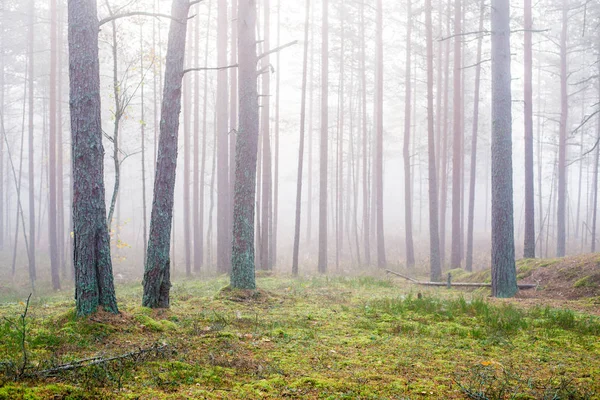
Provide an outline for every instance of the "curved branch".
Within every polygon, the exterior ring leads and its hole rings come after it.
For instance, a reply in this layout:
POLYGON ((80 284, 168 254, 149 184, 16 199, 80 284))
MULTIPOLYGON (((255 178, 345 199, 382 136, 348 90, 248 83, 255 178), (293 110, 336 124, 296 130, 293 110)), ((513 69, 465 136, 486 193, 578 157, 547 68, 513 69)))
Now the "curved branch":
POLYGON ((182 22, 168 14, 153 13, 149 12, 138 11, 126 12, 128 13, 118 14, 112 15, 103 19, 99 21, 99 27, 109 22, 111 22, 117 19, 130 17, 133 16, 142 16, 157 17, 168 18, 177 22, 182 22))

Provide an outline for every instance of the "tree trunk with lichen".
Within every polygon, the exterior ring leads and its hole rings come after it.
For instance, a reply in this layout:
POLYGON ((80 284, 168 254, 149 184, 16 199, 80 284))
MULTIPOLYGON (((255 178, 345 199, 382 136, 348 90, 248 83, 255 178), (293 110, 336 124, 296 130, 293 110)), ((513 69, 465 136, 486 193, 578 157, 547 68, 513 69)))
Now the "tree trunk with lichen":
POLYGON ((256 183, 256 173, 259 121, 259 114, 257 84, 256 25, 256 0, 240 0, 238 7, 238 35, 239 91, 239 128, 236 146, 236 161, 233 232, 231 286, 240 289, 256 289, 255 276, 254 232, 256 183))
POLYGON ((102 143, 99 63, 98 52, 98 20, 95 0, 70 0, 68 9, 70 88, 70 99, 73 165, 73 223, 74 245, 75 293, 77 315, 82 316, 95 312, 100 305, 108 312, 118 313, 113 278, 109 236, 106 221, 105 191, 103 173, 103 165, 104 151, 102 143))
POLYGON ((510 22, 509 3, 504 0, 492 0, 491 14, 492 42, 492 296, 505 298, 513 297, 517 291, 514 238, 512 162, 512 138, 511 90, 510 55, 510 22))
POLYGON ((157 160, 157 167, 154 186, 154 196, 151 215, 149 239, 143 284, 144 289, 142 306, 154 308, 169 308, 170 276, 170 244, 173 214, 174 192, 176 173, 179 120, 181 109, 181 99, 188 12, 190 5, 188 0, 174 0, 172 4, 172 18, 169 34, 162 107, 161 108, 160 133, 157 160))

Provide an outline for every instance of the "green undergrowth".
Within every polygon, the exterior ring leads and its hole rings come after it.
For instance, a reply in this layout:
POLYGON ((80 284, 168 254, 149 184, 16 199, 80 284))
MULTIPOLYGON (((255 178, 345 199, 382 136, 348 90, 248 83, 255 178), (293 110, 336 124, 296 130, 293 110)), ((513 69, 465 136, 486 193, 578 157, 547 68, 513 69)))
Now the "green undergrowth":
POLYGON ((242 292, 226 289, 226 279, 175 281, 172 291, 172 307, 168 310, 151 310, 140 306, 141 290, 136 284, 116 287, 121 315, 98 314, 86 319, 77 319, 67 293, 32 299, 27 320, 26 348, 28 360, 23 379, 15 379, 15 370, 23 363, 19 332, 4 318, 17 319, 24 307, 15 298, 0 308, 0 399, 88 399, 107 398, 140 399, 225 398, 229 399, 296 398, 351 399, 475 398, 572 399, 600 397, 600 318, 566 309, 524 305, 513 302, 492 303, 480 294, 443 289, 414 288, 396 280, 370 277, 338 278, 317 277, 292 279, 267 275, 257 280, 259 291, 242 292), (166 350, 89 366, 42 378, 34 376, 37 372, 90 357, 112 357, 153 347, 166 350))

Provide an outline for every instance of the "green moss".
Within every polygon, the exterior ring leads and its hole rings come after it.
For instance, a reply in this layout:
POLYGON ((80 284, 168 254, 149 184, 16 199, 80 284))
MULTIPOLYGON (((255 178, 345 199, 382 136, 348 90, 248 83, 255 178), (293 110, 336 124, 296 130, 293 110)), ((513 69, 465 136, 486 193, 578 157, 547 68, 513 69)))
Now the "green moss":
POLYGON ((595 273, 597 274, 590 275, 582 278, 576 281, 573 285, 574 289, 575 288, 596 287, 594 288, 600 287, 600 273, 595 273))
POLYGON ((135 318, 137 322, 138 322, 148 329, 155 332, 163 332, 172 330, 173 331, 177 330, 178 328, 177 324, 171 321, 167 320, 156 320, 146 315, 137 315, 135 318))

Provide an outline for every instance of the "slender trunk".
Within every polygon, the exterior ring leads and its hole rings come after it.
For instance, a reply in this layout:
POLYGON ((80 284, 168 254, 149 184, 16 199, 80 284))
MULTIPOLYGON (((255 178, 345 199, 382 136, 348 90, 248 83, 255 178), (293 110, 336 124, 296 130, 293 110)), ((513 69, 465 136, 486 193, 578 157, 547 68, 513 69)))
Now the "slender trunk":
MULTIPOLYGON (((63 162, 64 158, 62 109, 63 105, 62 85, 63 79, 62 69, 63 45, 63 34, 62 30, 63 22, 63 9, 62 2, 58 2, 57 13, 57 25, 56 29, 57 39, 57 84, 56 88, 57 92, 56 102, 57 106, 57 120, 56 143, 58 144, 56 155, 56 185, 58 189, 56 194, 57 206, 57 231, 58 265, 64 278, 67 274, 67 262, 70 266, 72 259, 70 249, 65 249, 65 236, 70 243, 71 237, 70 232, 73 230, 69 228, 68 235, 65 235, 65 223, 64 178, 64 167, 63 162)), ((68 271, 73 271, 71 266, 68 271)))
MULTIPOLYGON (((119 145, 120 141, 119 135, 120 131, 120 122, 124 111, 122 107, 124 100, 121 96, 123 89, 120 84, 118 77, 118 62, 116 21, 111 21, 112 31, 112 39, 113 83, 114 111, 114 127, 112 140, 113 146, 113 158, 115 179, 113 191, 108 214, 108 230, 112 233, 112 223, 116 204, 118 199, 120 184, 120 161, 119 157, 120 151, 119 145)), ((109 10, 110 15, 113 14, 108 2, 106 4, 109 10)), ((120 229, 117 223, 116 233, 120 229)))
POLYGON ((454 32, 455 36, 454 43, 453 108, 453 149, 452 172, 452 240, 450 268, 461 268, 461 176, 462 172, 461 143, 462 132, 461 131, 461 69, 462 65, 461 42, 462 39, 460 35, 462 29, 461 22, 462 18, 461 7, 461 0, 456 0, 454 12, 454 32))
MULTIPOLYGON (((444 75, 444 94, 443 137, 443 143, 441 147, 440 177, 441 181, 440 198, 440 242, 441 264, 443 268, 446 264, 446 228, 447 200, 448 190, 447 186, 448 182, 448 143, 449 129, 448 125, 449 109, 449 92, 450 70, 450 41, 447 39, 445 47, 444 66, 445 70, 444 75)), ((447 26, 446 32, 450 32, 450 0, 448 0, 447 26)))
MULTIPOLYGON (((269 257, 272 268, 273 264, 277 265, 278 222, 279 198, 279 166, 280 160, 279 156, 280 150, 280 97, 281 75, 281 61, 280 52, 277 52, 276 60, 277 70, 275 96, 276 94, 275 115, 274 142, 274 159, 273 192, 272 220, 270 232, 271 240, 270 252, 269 257)), ((281 0, 277 0, 277 47, 280 47, 281 31, 281 0)))
MULTIPOLYGON (((598 175, 600 159, 600 145, 597 145, 595 151, 593 187, 592 221, 591 244, 591 252, 594 253, 596 249, 596 238, 597 216, 598 194, 598 175)), ((597 142, 600 142, 600 113, 598 113, 597 134, 597 142)), ((600 77, 600 52, 598 56, 598 71, 600 77)), ((600 85, 598 89, 599 99, 599 105, 600 103, 600 85)), ((599 52, 600 50, 600 43, 598 47, 599 52)), ((598 106, 600 111, 600 104, 599 106, 598 106)))
POLYGON ((298 272, 299 268, 298 264, 300 237, 301 211, 302 189, 303 160, 304 154, 305 125, 306 97, 307 70, 308 56, 308 34, 309 26, 310 4, 310 0, 306 0, 305 7, 306 8, 305 15, 304 38, 302 86, 300 120, 300 139, 299 146, 298 169, 296 196, 296 203, 295 226, 293 251, 292 272, 293 276, 298 276, 298 272))
POLYGON ((367 99, 366 64, 365 14, 365 7, 363 2, 360 2, 360 9, 361 53, 361 63, 360 67, 361 71, 362 87, 362 154, 363 158, 362 167, 362 174, 363 180, 362 184, 363 190, 363 234, 365 262, 368 267, 371 263, 370 238, 369 197, 368 166, 368 147, 367 116, 367 99))
POLYGON ((336 270, 339 270, 340 264, 340 253, 342 252, 343 240, 344 203, 343 167, 343 152, 345 112, 344 93, 345 77, 344 73, 345 51, 345 22, 344 18, 345 2, 346 1, 342 0, 340 11, 340 58, 340 77, 338 109, 338 131, 337 162, 336 175, 337 173, 336 207, 335 205, 336 223, 336 270))
MULTIPOLYGON (((190 168, 191 128, 192 98, 192 78, 189 73, 188 76, 184 76, 183 81, 183 121, 184 125, 183 134, 183 159, 184 163, 183 168, 183 218, 184 244, 184 254, 186 277, 191 276, 192 269, 191 250, 192 245, 191 241, 190 212, 190 168)), ((193 29, 188 29, 188 44, 186 50, 188 54, 192 55, 193 29)), ((189 65, 193 64, 190 61, 189 65)))
POLYGON ((144 287, 143 306, 154 308, 169 308, 170 276, 171 259, 169 255, 169 248, 172 227, 176 164, 178 150, 177 144, 181 106, 181 97, 188 13, 190 5, 188 0, 173 0, 172 11, 173 20, 171 20, 168 44, 167 59, 161 116, 159 146, 154 189, 154 196, 151 215, 148 249, 143 285, 144 287))
POLYGON ((525 221, 524 254, 524 258, 535 258, 535 214, 534 185, 533 142, 533 118, 532 114, 533 110, 532 81, 532 15, 531 0, 524 0, 524 86, 524 103, 525 137, 525 221))
POLYGON ((215 189, 214 191, 216 174, 215 175, 217 160, 217 126, 216 122, 217 116, 217 112, 215 109, 213 120, 213 143, 212 164, 211 171, 210 194, 209 219, 207 234, 207 249, 208 253, 207 255, 208 265, 213 266, 213 254, 214 250, 213 243, 214 206, 215 189))
MULTIPOLYGON (((230 247, 231 239, 229 234, 230 208, 229 169, 229 150, 228 113, 228 70, 218 70, 217 75, 217 129, 218 133, 217 142, 217 190, 218 194, 217 211, 217 268, 220 273, 230 273, 230 247)), ((218 0, 217 52, 217 66, 225 66, 227 62, 227 33, 228 21, 227 0, 218 0)))
POLYGON ((415 264, 413 237, 413 229, 412 225, 413 219, 411 181, 410 137, 411 135, 411 97, 412 90, 411 85, 411 54, 412 32, 412 4, 409 0, 407 3, 407 25, 406 42, 405 83, 404 137, 403 150, 404 172, 404 185, 405 191, 404 195, 405 203, 405 234, 406 256, 406 267, 413 268, 415 264))
MULTIPOLYGON (((229 209, 228 234, 229 236, 228 247, 228 261, 231 255, 230 251, 231 235, 233 227, 234 210, 233 205, 235 193, 235 159, 238 124, 238 68, 230 68, 229 117, 230 130, 229 139, 229 209)), ((237 24, 238 6, 238 0, 231 0, 231 34, 230 41, 231 45, 230 58, 230 65, 237 65, 238 41, 238 28, 237 24)))
POLYGON ((321 69, 321 125, 320 148, 320 163, 319 218, 319 240, 318 263, 318 271, 323 274, 327 272, 328 254, 327 209, 327 198, 328 194, 327 185, 328 161, 328 75, 329 43, 328 8, 329 0, 323 0, 322 17, 322 36, 321 69))
POLYGON ((437 179, 435 155, 434 107, 433 80, 433 60, 432 9, 431 0, 425 0, 427 39, 427 99, 428 141, 428 158, 429 196, 430 242, 430 275, 432 281, 437 281, 441 279, 441 270, 439 246, 438 207, 437 188, 437 179))
MULTIPOLYGON (((146 126, 145 117, 145 108, 144 73, 144 57, 140 56, 140 78, 142 83, 140 87, 141 102, 140 109, 141 122, 140 124, 141 146, 141 161, 142 183, 142 201, 143 223, 143 262, 146 263, 147 255, 147 250, 146 245, 148 237, 147 230, 147 214, 146 191, 146 152, 145 147, 146 135, 145 130, 146 126)), ((143 38, 143 25, 140 24, 140 54, 144 55, 143 38)))
MULTIPOLYGON (((29 196, 28 202, 29 208, 29 236, 30 240, 29 249, 29 266, 30 274, 35 277, 37 275, 36 270, 36 263, 35 210, 35 206, 34 159, 34 37, 35 15, 35 0, 30 0, 30 8, 28 38, 28 78, 29 82, 28 87, 28 176, 29 196)), ((54 290, 60 289, 60 283, 58 279, 58 265, 54 265, 51 269, 52 281, 54 290)))
POLYGON ((310 70, 309 75, 310 79, 309 92, 308 141, 308 157, 307 208, 307 231, 306 242, 310 249, 310 247, 312 236, 312 218, 313 190, 313 114, 314 84, 314 60, 315 44, 314 36, 315 26, 314 21, 315 7, 313 7, 311 11, 311 17, 310 30, 311 34, 310 43, 310 70))
POLYGON ((558 178, 557 207, 557 244, 556 251, 557 257, 563 257, 566 253, 566 193, 567 167, 566 163, 567 143, 568 100, 567 85, 568 76, 567 61, 567 39, 568 7, 567 2, 564 2, 562 12, 562 27, 560 39, 560 68, 561 102, 560 128, 559 137, 558 178))
MULTIPOLYGON (((479 113, 480 84, 482 49, 482 36, 478 38, 477 53, 474 101, 473 124, 472 130, 470 183, 469 196, 469 205, 466 261, 465 266, 467 271, 472 271, 473 267, 473 247, 474 225, 475 192, 476 184, 477 147, 478 135, 479 113)), ((479 31, 483 31, 484 9, 485 1, 481 0, 480 9, 480 14, 479 31)))
POLYGON ((383 13, 382 0, 377 0, 376 17, 376 50, 377 58, 376 63, 375 84, 376 94, 375 99, 377 111, 375 117, 376 137, 375 160, 375 181, 375 195, 377 200, 376 205, 376 229, 378 264, 378 268, 385 268, 387 264, 386 258, 385 247, 383 207, 383 66, 383 13))
MULTIPOLYGON (((268 72, 261 75, 262 82, 261 105, 261 121, 260 125, 262 137, 262 193, 261 214, 262 218, 261 227, 260 255, 261 269, 268 270, 272 269, 270 257, 270 245, 269 228, 271 224, 271 185, 272 181, 271 166, 270 118, 270 73, 268 72)), ((263 53, 270 51, 270 0, 263 0, 264 22, 263 53)), ((270 68, 270 58, 267 54, 260 63, 262 68, 270 68)))

